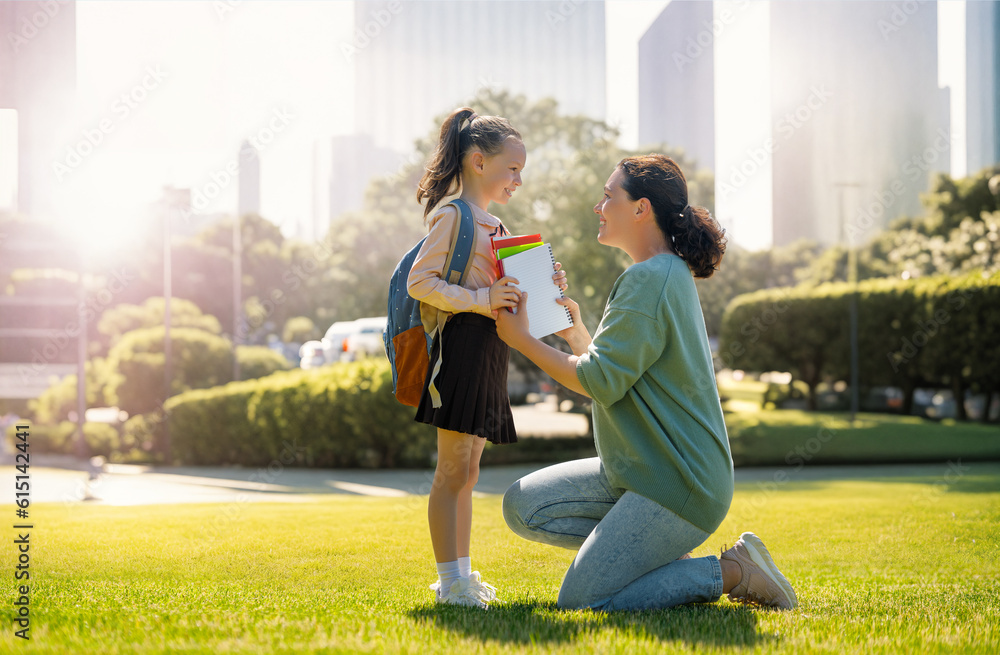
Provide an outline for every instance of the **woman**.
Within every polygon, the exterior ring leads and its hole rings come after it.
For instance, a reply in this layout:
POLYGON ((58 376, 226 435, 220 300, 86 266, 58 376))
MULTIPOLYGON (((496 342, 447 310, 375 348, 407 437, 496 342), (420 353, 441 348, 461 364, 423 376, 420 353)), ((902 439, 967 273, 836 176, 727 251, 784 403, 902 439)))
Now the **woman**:
POLYGON ((574 352, 570 356, 529 336, 526 312, 501 312, 496 324, 500 337, 565 386, 592 398, 595 440, 599 457, 554 465, 523 478, 508 488, 503 503, 505 518, 513 531, 530 540, 580 550, 560 586, 559 607, 608 610, 664 608, 691 602, 713 602, 725 592, 731 600, 791 609, 798 604, 793 589, 773 562, 764 544, 753 533, 744 533, 734 547, 715 557, 691 558, 686 554, 708 538, 726 516, 733 495, 733 468, 707 336, 693 277, 710 277, 725 254, 725 236, 705 208, 689 206, 685 176, 671 159, 660 154, 623 159, 606 183, 603 199, 593 209, 600 218, 598 242, 624 250, 634 262, 616 281, 595 336, 591 338, 572 299, 563 301, 573 314, 574 327, 559 333, 574 352))

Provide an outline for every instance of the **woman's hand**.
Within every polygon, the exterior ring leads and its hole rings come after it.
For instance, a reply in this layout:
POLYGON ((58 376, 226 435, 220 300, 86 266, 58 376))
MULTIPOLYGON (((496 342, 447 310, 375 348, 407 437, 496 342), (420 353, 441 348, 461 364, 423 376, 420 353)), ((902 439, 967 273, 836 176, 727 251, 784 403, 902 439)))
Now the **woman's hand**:
POLYGON ((566 307, 569 311, 573 322, 573 326, 557 332, 555 334, 569 341, 568 333, 578 329, 578 327, 583 325, 578 303, 568 297, 560 299, 556 299, 556 303, 566 307))
POLYGON ((527 292, 520 294, 520 299, 516 306, 516 313, 505 311, 498 312, 496 323, 498 336, 509 346, 517 350, 521 350, 520 345, 524 343, 524 339, 530 339, 529 322, 526 309, 527 292))
POLYGON ((490 310, 495 311, 505 307, 516 307, 521 296, 520 290, 515 286, 519 281, 515 278, 506 276, 499 279, 490 287, 489 294, 490 310))
POLYGON ((570 347, 573 353, 578 356, 587 351, 591 341, 591 337, 582 320, 579 305, 569 297, 561 298, 555 301, 569 310, 574 325, 558 332, 554 333, 564 339, 570 347))

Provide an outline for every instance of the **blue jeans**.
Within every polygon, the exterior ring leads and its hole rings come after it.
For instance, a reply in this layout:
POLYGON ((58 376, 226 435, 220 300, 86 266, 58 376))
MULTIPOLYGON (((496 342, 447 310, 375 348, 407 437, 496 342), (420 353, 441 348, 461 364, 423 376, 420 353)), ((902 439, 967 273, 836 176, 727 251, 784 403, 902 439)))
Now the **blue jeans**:
POLYGON ((503 496, 503 511, 506 522, 513 531, 526 539, 579 551, 562 581, 557 606, 570 609, 631 610, 665 608, 688 603, 716 601, 723 593, 723 582, 719 560, 713 556, 681 560, 677 559, 704 542, 710 535, 659 504, 633 492, 611 487, 598 457, 553 465, 516 481, 503 496))

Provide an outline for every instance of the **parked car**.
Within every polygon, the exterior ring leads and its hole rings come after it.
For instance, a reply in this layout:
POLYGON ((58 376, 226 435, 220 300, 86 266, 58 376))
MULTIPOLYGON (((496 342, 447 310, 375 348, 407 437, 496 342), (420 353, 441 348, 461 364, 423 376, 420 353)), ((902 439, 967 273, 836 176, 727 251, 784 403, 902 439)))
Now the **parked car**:
POLYGON ((326 363, 333 363, 347 360, 347 342, 348 336, 355 330, 355 321, 339 321, 332 324, 328 329, 322 340, 325 359, 326 363))
POLYGON ((316 368, 324 365, 326 361, 323 349, 323 343, 318 340, 312 340, 302 344, 299 350, 300 362, 301 368, 306 369, 316 368))
POLYGON ((384 356, 385 348, 382 336, 387 324, 387 316, 356 319, 353 328, 346 340, 346 352, 349 360, 354 361, 363 357, 374 356, 384 356))

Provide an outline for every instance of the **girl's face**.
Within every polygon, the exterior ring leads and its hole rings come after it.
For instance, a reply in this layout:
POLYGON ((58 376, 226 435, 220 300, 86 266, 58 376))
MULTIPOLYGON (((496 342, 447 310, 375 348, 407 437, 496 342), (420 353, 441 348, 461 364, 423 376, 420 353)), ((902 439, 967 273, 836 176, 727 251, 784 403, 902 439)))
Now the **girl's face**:
POLYGON ((624 174, 621 168, 616 168, 605 185, 603 198, 595 205, 594 210, 600 218, 598 234, 598 242, 604 245, 621 247, 627 242, 630 229, 635 223, 638 201, 631 200, 626 192, 621 186, 624 174))
POLYGON ((509 137, 505 140, 503 150, 495 155, 487 157, 483 160, 483 182, 482 187, 487 200, 506 205, 516 188, 521 186, 521 173, 526 163, 526 150, 522 142, 515 137, 509 137))

